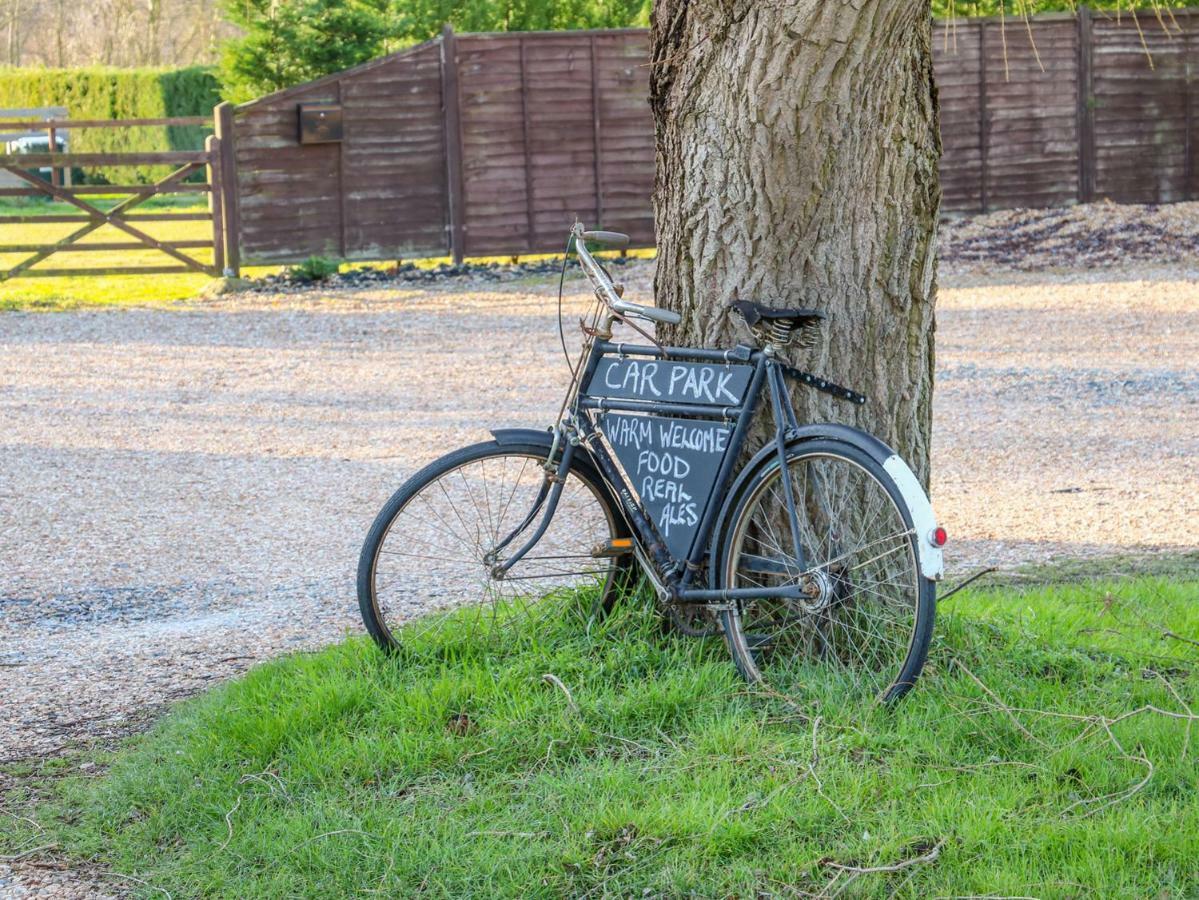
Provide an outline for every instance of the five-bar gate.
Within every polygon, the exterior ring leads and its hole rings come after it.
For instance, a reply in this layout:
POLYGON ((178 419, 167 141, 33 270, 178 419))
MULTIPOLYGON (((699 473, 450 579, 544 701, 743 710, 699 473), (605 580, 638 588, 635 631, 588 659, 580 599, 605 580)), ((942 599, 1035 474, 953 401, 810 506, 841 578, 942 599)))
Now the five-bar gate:
POLYGON ((0 267, 0 282, 17 277, 42 277, 119 274, 155 274, 196 272, 219 277, 226 269, 226 233, 223 210, 233 186, 223 177, 221 138, 208 136, 203 150, 188 151, 91 153, 55 152, 54 135, 66 129, 180 126, 211 126, 214 120, 203 117, 178 117, 161 119, 0 121, 0 130, 23 129, 46 131, 50 136, 50 153, 0 154, 0 168, 24 183, 14 187, 0 187, 1 197, 49 197, 77 209, 69 213, 0 215, 0 226, 69 223, 79 226, 55 241, 0 242, 0 254, 28 254, 14 264, 0 267), (169 173, 151 184, 72 185, 60 173, 87 166, 119 167, 149 165, 170 167, 169 173), (58 254, 155 250, 169 259, 170 263, 114 265, 83 268, 41 266, 37 265, 58 254), (209 207, 204 211, 139 211, 148 199, 161 195, 206 193, 209 207), (211 229, 209 236, 176 239, 155 237, 143 230, 142 223, 185 222, 210 221, 211 229), (106 225, 116 229, 129 240, 83 242, 84 238, 106 225), (94 198, 98 195, 124 196, 116 205, 104 210, 94 198), (39 176, 35 170, 49 167, 51 174, 49 181, 39 176), (211 250, 211 263, 207 258, 196 250, 211 250), (204 180, 187 180, 199 174, 204 180))

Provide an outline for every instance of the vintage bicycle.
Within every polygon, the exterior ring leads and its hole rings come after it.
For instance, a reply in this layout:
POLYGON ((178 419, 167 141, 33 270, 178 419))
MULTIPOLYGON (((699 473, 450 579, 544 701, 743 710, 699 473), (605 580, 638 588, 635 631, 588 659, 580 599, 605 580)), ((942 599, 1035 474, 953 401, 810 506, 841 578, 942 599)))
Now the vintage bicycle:
POLYGON ((578 614, 582 624, 606 613, 640 575, 651 584, 671 623, 689 636, 722 635, 743 677, 790 693, 817 678, 836 678, 887 703, 909 691, 926 659, 935 616, 935 585, 942 575, 945 535, 913 470, 874 436, 843 424, 799 422, 789 399, 789 381, 861 405, 866 397, 787 364, 784 349, 813 341, 825 317, 819 310, 776 308, 750 300, 730 303, 756 340, 727 349, 662 346, 638 322, 679 324, 678 313, 629 302, 591 248, 627 248, 627 235, 585 230, 577 222, 568 240, 562 273, 572 252, 594 289, 595 303, 581 324, 584 338, 558 418, 550 429, 495 429, 491 440, 454 451, 416 472, 385 504, 367 535, 358 566, 358 597, 368 633, 386 650, 396 650, 445 633, 461 643, 516 629, 547 616, 578 614), (773 437, 742 465, 743 449, 764 392, 769 396, 773 437), (613 340, 617 323, 645 335, 639 344, 613 340))

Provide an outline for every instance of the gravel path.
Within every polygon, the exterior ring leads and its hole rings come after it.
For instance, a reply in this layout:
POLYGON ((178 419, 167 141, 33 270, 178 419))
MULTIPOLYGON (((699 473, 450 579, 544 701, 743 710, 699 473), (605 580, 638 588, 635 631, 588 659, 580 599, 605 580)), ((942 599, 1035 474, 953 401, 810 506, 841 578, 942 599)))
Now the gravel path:
MULTIPOLYGON (((387 287, 348 293, 237 297, 170 308, 4 315, 0 320, 0 561, 0 760, 55 754, 78 741, 125 735, 166 705, 282 652, 319 646, 360 629, 352 580, 360 543, 378 507, 408 473, 448 449, 486 436, 486 426, 549 424, 564 383, 552 301, 556 284, 387 287)), ((1035 273, 989 270, 958 256, 944 270, 939 305, 934 500, 952 539, 955 570, 1097 554, 1194 548, 1199 494, 1199 264, 1035 273)), ((623 274, 632 296, 647 296, 651 267, 638 263, 623 274)), ((0 896, 18 884, 0 865, 0 896)))

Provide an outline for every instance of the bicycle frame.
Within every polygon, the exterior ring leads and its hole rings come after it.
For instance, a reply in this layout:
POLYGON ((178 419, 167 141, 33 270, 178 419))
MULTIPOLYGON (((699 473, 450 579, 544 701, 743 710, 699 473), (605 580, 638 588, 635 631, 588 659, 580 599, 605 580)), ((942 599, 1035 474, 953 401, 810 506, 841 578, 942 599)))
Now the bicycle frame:
MULTIPOLYGON (((623 317, 611 311, 589 342, 554 442, 562 453, 555 466, 552 452, 547 464, 547 480, 533 509, 523 522, 491 551, 491 562, 541 515, 540 524, 517 551, 492 570, 500 579, 536 545, 550 524, 579 444, 587 445, 591 458, 612 488, 635 537, 640 562, 651 567, 655 582, 676 602, 718 604, 753 598, 801 598, 802 585, 715 590, 692 586, 696 574, 703 571, 703 562, 724 497, 731 483, 764 389, 769 391, 774 429, 771 445, 785 471, 787 432, 799 426, 788 396, 784 368, 771 345, 758 349, 743 345, 730 349, 669 347, 614 343, 611 339, 611 323, 623 317), (601 420, 609 413, 631 413, 649 417, 651 422, 719 423, 732 429, 685 554, 670 553, 659 527, 652 520, 616 456, 607 445, 601 420), (654 361, 724 367, 730 374, 734 365, 749 377, 738 403, 680 402, 606 396, 612 391, 593 390, 602 363, 616 359, 654 361), (680 415, 686 420, 660 418, 680 415)), ((600 298, 612 311, 618 292, 580 240, 576 251, 600 298)), ((794 558, 800 572, 806 568, 795 498, 789 478, 783 478, 785 503, 791 526, 794 558)))
MULTIPOLYGON (((617 495, 642 547, 662 578, 681 602, 716 602, 753 597, 800 597, 800 586, 714 591, 691 586, 695 574, 700 572, 721 505, 732 479, 764 390, 768 385, 774 424, 772 444, 782 461, 785 452, 787 428, 796 425, 794 412, 788 400, 781 369, 764 350, 750 350, 748 363, 754 367, 745 399, 739 407, 708 408, 672 403, 644 403, 612 401, 580 393, 575 425, 583 442, 589 443, 592 456, 605 478, 617 489, 617 495), (626 411, 661 416, 684 415, 698 421, 732 422, 732 432, 686 556, 678 559, 667 551, 658 527, 651 521, 605 442, 593 416, 587 412, 626 411)), ((685 362, 725 362, 728 351, 708 348, 643 347, 596 341, 590 354, 589 368, 593 368, 607 354, 685 362)), ((784 492, 793 537, 800 535, 794 496, 787 478, 784 492)), ((796 541, 793 551, 799 570, 805 569, 803 547, 796 541)))

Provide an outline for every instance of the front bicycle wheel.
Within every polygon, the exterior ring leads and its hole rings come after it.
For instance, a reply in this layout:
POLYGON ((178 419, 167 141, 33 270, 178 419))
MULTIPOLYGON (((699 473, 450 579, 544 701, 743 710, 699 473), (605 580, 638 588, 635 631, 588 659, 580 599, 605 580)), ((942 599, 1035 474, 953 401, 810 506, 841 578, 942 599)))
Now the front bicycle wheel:
POLYGON ((478 647, 499 631, 531 630, 551 616, 567 617, 585 627, 590 618, 609 610, 632 562, 614 544, 628 533, 599 475, 580 459, 569 472, 556 513, 541 541, 501 579, 494 576, 494 565, 521 547, 536 527, 539 515, 501 550, 499 544, 529 518, 546 483, 546 447, 488 442, 456 450, 414 474, 387 502, 376 519, 363 546, 358 569, 358 593, 362 617, 371 636, 385 650, 433 644, 478 647))
POLYGON ((721 614, 727 640, 740 672, 751 682, 761 682, 788 696, 819 694, 840 699, 871 696, 883 702, 895 701, 910 689, 925 663, 935 615, 935 584, 920 573, 912 517, 897 486, 882 466, 854 446, 836 440, 815 440, 788 447, 786 468, 794 498, 802 559, 798 558, 779 465, 766 466, 746 486, 729 519, 717 560, 720 587, 745 588, 799 584, 802 600, 763 599, 740 602, 721 614))

